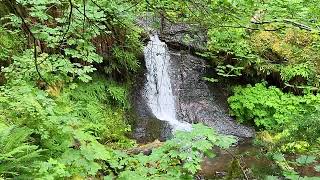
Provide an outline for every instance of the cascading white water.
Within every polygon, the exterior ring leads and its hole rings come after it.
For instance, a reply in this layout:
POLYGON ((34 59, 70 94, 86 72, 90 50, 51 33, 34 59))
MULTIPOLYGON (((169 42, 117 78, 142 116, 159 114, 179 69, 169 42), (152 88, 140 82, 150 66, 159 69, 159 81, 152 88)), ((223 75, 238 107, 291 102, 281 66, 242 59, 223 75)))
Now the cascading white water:
POLYGON ((172 91, 169 74, 168 69, 169 71, 170 56, 166 44, 159 39, 158 35, 152 35, 148 44, 144 49, 144 53, 147 70, 147 81, 145 85, 146 95, 148 105, 157 119, 169 122, 169 123, 173 128, 175 130, 183 130, 187 131, 191 130, 191 124, 185 122, 181 122, 177 120, 176 116, 175 101, 172 91))

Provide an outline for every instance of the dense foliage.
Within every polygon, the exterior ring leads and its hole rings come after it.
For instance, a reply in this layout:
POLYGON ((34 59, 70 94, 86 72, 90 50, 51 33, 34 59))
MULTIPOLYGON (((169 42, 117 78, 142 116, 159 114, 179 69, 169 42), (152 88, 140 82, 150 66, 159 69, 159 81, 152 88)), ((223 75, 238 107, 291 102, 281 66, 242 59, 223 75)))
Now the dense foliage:
MULTIPOLYGON (((258 131, 258 144, 262 145, 271 153, 289 153, 313 155, 319 161, 319 141, 320 133, 318 124, 319 114, 319 58, 320 18, 319 3, 314 0, 269 0, 265 1, 245 0, 219 0, 211 1, 207 0, 195 1, 161 1, 153 0, 154 8, 161 7, 162 14, 172 21, 182 23, 189 23, 194 28, 206 32, 207 42, 207 51, 198 53, 209 60, 216 73, 202 79, 216 84, 220 80, 233 82, 237 85, 228 101, 230 106, 230 112, 239 122, 255 126, 258 131)), ((288 163, 287 157, 279 160, 274 159, 281 168, 284 172, 289 172, 294 175, 282 174, 289 179, 307 179, 308 177, 297 175, 297 169, 306 168, 315 169, 308 163, 299 163, 299 168, 296 162, 289 170, 281 167, 282 162, 288 163)), ((200 34, 191 31, 187 36, 191 38, 200 34)), ((279 177, 267 177, 274 179, 279 177)), ((317 164, 316 160, 313 164, 317 164)))
POLYGON ((192 179, 200 169, 200 162, 205 155, 210 156, 212 147, 217 146, 225 149, 235 142, 234 138, 221 135, 214 130, 201 125, 195 125, 192 132, 177 132, 175 137, 152 151, 151 155, 131 154, 128 149, 136 145, 128 136, 131 130, 127 120, 130 107, 129 95, 136 72, 142 67, 139 57, 142 52, 144 30, 136 25, 136 21, 145 15, 159 18, 155 25, 162 34, 167 23, 186 23, 190 25, 191 30, 182 37, 187 44, 194 42, 198 32, 203 32, 207 44, 199 54, 207 58, 215 73, 210 77, 203 77, 204 80, 214 83, 224 80, 237 83, 232 95, 228 100, 231 114, 241 123, 255 126, 258 132, 256 141, 281 170, 283 174, 266 177, 270 179, 284 178, 291 179, 317 179, 300 173, 299 169, 304 167, 320 171, 318 163, 320 150, 319 101, 319 90, 320 4, 315 0, 187 0, 136 0, 132 1, 104 0, 59 0, 0 0, 0 174, 0 178, 41 179, 116 179, 192 179), (294 157, 286 155, 292 153, 294 157))
POLYGON ((212 148, 216 146, 227 148, 237 141, 232 137, 221 135, 212 129, 201 125, 195 125, 192 132, 177 132, 176 137, 164 143, 161 147, 154 149, 150 155, 136 154, 131 154, 128 148, 132 148, 136 145, 133 140, 129 139, 130 128, 128 124, 126 112, 130 109, 129 93, 133 74, 141 68, 138 58, 142 51, 141 29, 133 23, 137 18, 134 10, 142 8, 145 4, 133 8, 134 2, 105 1, 87 1, 65 0, 61 1, 41 0, 30 1, 24 0, 15 1, 1 1, 0 54, 1 73, 0 102, 0 178, 9 179, 63 179, 67 178, 78 179, 133 179, 149 179, 162 178, 179 179, 192 178, 200 169, 200 163, 204 155, 213 155, 212 148))
POLYGON ((134 156, 122 155, 119 163, 116 167, 119 172, 119 179, 188 179, 192 179, 195 174, 200 168, 200 163, 205 155, 212 157, 216 155, 211 149, 216 146, 225 149, 229 147, 236 142, 235 138, 231 136, 220 135, 212 129, 199 124, 193 126, 193 129, 191 133, 185 132, 177 132, 174 138, 165 142, 161 147, 156 149, 148 156, 140 154, 134 156))
POLYGON ((319 95, 307 94, 303 96, 296 96, 292 94, 288 93, 284 93, 279 89, 275 87, 266 87, 265 84, 257 84, 253 87, 249 86, 244 88, 240 87, 235 88, 233 96, 229 98, 228 102, 229 102, 232 115, 236 116, 239 121, 248 123, 252 123, 260 127, 263 127, 269 129, 278 129, 284 126, 286 126, 300 116, 311 114, 315 112, 318 108, 320 103, 319 95))

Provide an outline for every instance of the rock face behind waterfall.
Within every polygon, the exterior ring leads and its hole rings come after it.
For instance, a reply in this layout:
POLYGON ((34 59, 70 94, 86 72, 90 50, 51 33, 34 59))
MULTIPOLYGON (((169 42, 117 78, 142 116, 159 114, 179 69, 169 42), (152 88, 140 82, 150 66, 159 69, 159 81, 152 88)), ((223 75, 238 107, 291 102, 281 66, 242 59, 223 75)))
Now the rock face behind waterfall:
MULTIPOLYGON (((173 94, 175 98, 177 117, 178 120, 193 123, 198 123, 200 122, 217 129, 221 133, 233 135, 240 137, 252 137, 254 133, 253 129, 239 124, 232 118, 228 114, 227 102, 226 101, 228 92, 217 84, 216 87, 210 87, 202 78, 208 70, 208 65, 206 60, 196 57, 183 51, 170 50, 170 65, 169 74, 171 81, 173 94)), ((144 89, 144 85, 147 80, 144 73, 137 82, 133 100, 135 109, 139 117, 139 122, 136 122, 133 128, 134 137, 142 142, 151 141, 158 138, 162 140, 169 136, 170 136, 170 127, 168 123, 164 121, 156 121, 154 116, 143 97, 146 96, 144 89)))
POLYGON ((202 78, 207 71, 207 65, 206 61, 200 58, 196 57, 184 52, 170 51, 171 59, 171 78, 173 93, 176 98, 176 107, 178 119, 192 123, 203 123, 211 127, 215 127, 220 133, 235 135, 241 137, 253 137, 253 129, 237 124, 228 114, 226 104, 226 93, 224 93, 222 88, 214 88, 210 89, 206 83, 202 78))
POLYGON ((239 124, 232 118, 228 114, 228 109, 227 100, 228 92, 218 83, 213 87, 209 87, 207 83, 202 79, 209 69, 207 61, 192 55, 195 51, 206 51, 206 44, 207 38, 205 30, 201 30, 199 27, 182 24, 172 24, 167 22, 161 35, 161 39, 166 42, 171 49, 170 55, 171 57, 171 68, 170 73, 173 92, 176 98, 176 107, 178 119, 188 122, 193 123, 201 122, 211 127, 215 127, 220 132, 226 134, 235 135, 241 137, 250 137, 254 136, 254 129, 239 124), (187 51, 177 51, 177 49, 184 49, 187 51), (186 36, 192 38, 186 41, 186 36))
MULTIPOLYGON (((228 114, 228 109, 226 100, 228 93, 222 88, 217 85, 217 87, 210 87, 202 78, 208 70, 208 65, 206 60, 200 58, 192 55, 195 51, 202 50, 206 43, 206 39, 205 32, 195 30, 187 25, 167 25, 159 38, 166 42, 170 50, 170 65, 169 74, 171 81, 173 94, 175 97, 175 104, 178 120, 193 123, 201 122, 211 127, 215 128, 221 133, 233 135, 240 137, 254 137, 254 129, 239 124, 232 118, 228 114), (189 37, 194 37, 192 41, 186 42, 184 37, 187 33, 189 37), (186 51, 179 51, 183 49, 186 51)), ((159 121, 156 123, 154 116, 143 97, 145 96, 144 85, 147 82, 146 73, 141 75, 136 82, 136 88, 133 95, 134 108, 140 118, 133 128, 133 136, 137 139, 145 139, 141 141, 151 141, 157 138, 164 139, 170 135, 170 127, 168 123, 164 121, 159 121), (154 129, 152 128, 155 124, 159 124, 154 129)), ((144 21, 138 23, 143 27, 148 27, 144 21)))

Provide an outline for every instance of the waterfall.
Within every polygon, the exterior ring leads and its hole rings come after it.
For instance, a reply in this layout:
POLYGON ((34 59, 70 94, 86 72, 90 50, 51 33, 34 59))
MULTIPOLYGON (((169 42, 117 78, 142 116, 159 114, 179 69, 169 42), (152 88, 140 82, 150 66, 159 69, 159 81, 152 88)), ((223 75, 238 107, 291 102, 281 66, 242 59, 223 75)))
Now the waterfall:
POLYGON ((181 122, 177 120, 176 114, 175 103, 175 99, 173 95, 172 90, 169 73, 170 60, 170 56, 166 44, 159 39, 158 35, 152 35, 148 44, 144 49, 144 53, 147 71, 147 81, 145 85, 145 89, 146 93, 145 96, 147 103, 155 117, 160 120, 167 121, 171 125, 174 130, 183 130, 187 131, 191 130, 191 124, 185 122, 181 122))

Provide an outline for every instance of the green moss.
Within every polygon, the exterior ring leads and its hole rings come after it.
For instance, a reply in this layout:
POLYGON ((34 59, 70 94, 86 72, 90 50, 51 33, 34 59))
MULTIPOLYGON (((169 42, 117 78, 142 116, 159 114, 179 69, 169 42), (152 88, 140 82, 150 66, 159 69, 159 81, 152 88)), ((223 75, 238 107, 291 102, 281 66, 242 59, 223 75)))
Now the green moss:
POLYGON ((229 166, 226 178, 226 180, 243 179, 244 177, 242 170, 240 166, 240 164, 239 160, 234 158, 231 162, 229 166))

